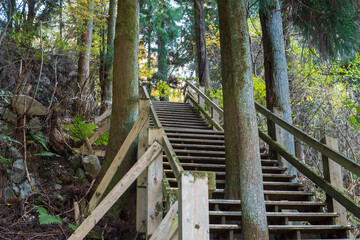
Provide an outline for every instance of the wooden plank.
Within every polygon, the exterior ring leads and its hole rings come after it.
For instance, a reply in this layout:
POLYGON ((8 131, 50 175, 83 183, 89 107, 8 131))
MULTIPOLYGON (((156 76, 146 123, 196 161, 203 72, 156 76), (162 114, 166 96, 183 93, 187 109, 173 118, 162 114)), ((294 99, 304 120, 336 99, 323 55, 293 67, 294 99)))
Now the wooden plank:
POLYGON ((163 143, 165 154, 166 152, 167 159, 170 164, 172 170, 176 178, 179 178, 181 174, 183 171, 183 167, 182 167, 178 158, 165 132, 163 130, 163 143))
POLYGON ((110 127, 110 121, 108 121, 99 129, 100 130, 96 132, 89 140, 90 144, 94 144, 98 139, 108 131, 109 131, 110 127))
POLYGON ((200 111, 205 117, 216 129, 220 131, 224 131, 224 130, 220 125, 220 124, 214 121, 211 117, 208 112, 199 105, 194 98, 194 97, 189 94, 187 96, 191 101, 200 111))
MULTIPOLYGON (((324 179, 329 182, 340 191, 344 191, 343 180, 343 176, 341 166, 327 157, 322 154, 323 167, 324 179)), ((335 224, 340 225, 344 225, 348 224, 346 210, 341 204, 336 201, 330 196, 326 193, 326 199, 328 211, 333 211, 339 213, 340 215, 338 218, 334 219, 335 224)), ((335 150, 338 150, 338 142, 337 138, 334 138, 329 136, 325 136, 322 140, 322 142, 330 147, 335 150)))
POLYGON ((114 187, 109 193, 99 204, 91 213, 79 227, 70 237, 68 240, 82 240, 91 230, 95 225, 108 211, 137 178, 147 167, 148 165, 162 153, 162 146, 156 141, 146 152, 134 165, 125 175, 114 187))
MULTIPOLYGON (((145 171, 137 178, 137 193, 136 198, 137 196, 136 205, 136 229, 138 233, 146 233, 146 204, 147 188, 146 190, 147 182, 147 171, 145 171)), ((139 133, 138 138, 138 143, 137 156, 141 156, 145 153, 148 146, 148 129, 150 125, 150 120, 148 117, 139 133)), ((145 110, 149 112, 150 104, 150 99, 142 98, 139 102, 139 111, 141 112, 145 110)))
MULTIPOLYGON (((161 222, 163 218, 163 191, 162 187, 163 181, 163 156, 161 153, 149 166, 147 172, 148 179, 147 180, 147 191, 146 212, 146 216, 147 236, 152 235, 158 226, 161 222)), ((161 142, 162 138, 163 128, 151 127, 149 130, 148 139, 149 145, 156 141, 161 142)))
POLYGON ((151 240, 164 240, 169 239, 169 235, 171 234, 171 230, 175 231, 174 230, 172 227, 172 225, 174 218, 177 218, 176 214, 178 210, 178 201, 176 201, 171 207, 167 214, 166 215, 157 228, 152 235, 150 239, 151 240))
POLYGON ((209 239, 209 218, 208 214, 209 210, 208 197, 208 177, 206 173, 202 172, 198 174, 197 172, 182 172, 179 183, 179 239, 183 240, 194 239, 209 239))
POLYGON ((355 202, 349 197, 344 193, 335 188, 331 184, 316 173, 294 156, 286 151, 281 145, 275 142, 267 135, 260 131, 259 130, 259 135, 261 139, 262 139, 280 154, 296 168, 303 174, 321 188, 328 194, 335 199, 350 212, 354 214, 356 217, 360 218, 360 205, 355 202))
POLYGON ((323 154, 339 164, 343 167, 352 172, 358 176, 360 176, 360 164, 347 157, 341 153, 334 150, 330 148, 316 139, 297 128, 281 119, 276 116, 267 109, 257 103, 255 103, 256 110, 262 114, 270 120, 274 122, 299 139, 303 141, 313 148, 317 150, 323 154))
POLYGON ((98 186, 96 190, 89 203, 88 214, 94 209, 106 190, 106 189, 126 155, 128 150, 146 121, 148 117, 148 112, 144 111, 140 113, 140 114, 137 120, 119 150, 111 164, 108 170, 98 186))
POLYGON ((223 117, 223 110, 217 105, 208 97, 203 93, 196 87, 191 83, 188 81, 186 81, 186 84, 189 86, 194 90, 207 102, 223 117))
POLYGON ((102 121, 110 116, 112 111, 112 108, 108 108, 102 115, 94 119, 96 120, 93 122, 97 123, 102 122, 102 121))

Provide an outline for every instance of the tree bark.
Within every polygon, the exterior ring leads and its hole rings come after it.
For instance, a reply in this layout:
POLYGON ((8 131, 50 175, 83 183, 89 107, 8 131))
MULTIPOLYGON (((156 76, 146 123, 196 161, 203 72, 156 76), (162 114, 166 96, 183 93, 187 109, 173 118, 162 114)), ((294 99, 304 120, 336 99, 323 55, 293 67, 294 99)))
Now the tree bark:
POLYGON ((257 123, 254 104, 250 48, 249 37, 246 14, 246 0, 218 0, 218 7, 220 23, 220 33, 222 76, 224 99, 225 141, 226 165, 226 175, 225 196, 229 199, 241 199, 242 219, 242 231, 243 239, 269 239, 267 225, 264 197, 261 161, 260 156, 257 123))
POLYGON ((107 43, 107 47, 105 60, 104 79, 103 83, 101 85, 102 110, 103 111, 108 108, 111 104, 112 98, 112 86, 113 88, 112 79, 112 72, 114 57, 114 40, 115 36, 116 16, 116 0, 110 0, 109 11, 108 28, 107 43))
POLYGON ((75 103, 75 107, 74 112, 77 113, 84 113, 87 107, 87 103, 86 99, 90 93, 90 61, 92 40, 93 22, 93 17, 92 17, 94 5, 94 0, 88 1, 89 6, 88 8, 90 17, 85 20, 83 33, 81 33, 80 42, 80 47, 78 65, 78 76, 77 80, 78 88, 78 97, 75 103))
MULTIPOLYGON (((278 0, 262 0, 260 4, 260 10, 259 8, 263 37, 264 59, 266 90, 266 100, 268 109, 272 111, 274 107, 280 107, 283 111, 283 119, 292 125, 292 112, 290 102, 289 84, 285 51, 281 13, 278 0)), ((292 134, 285 132, 286 148, 289 152, 293 154, 295 153, 294 138, 292 134)), ((275 125, 268 121, 268 127, 269 135, 274 138, 275 136, 275 125)), ((297 171, 294 167, 288 164, 288 172, 291 174, 296 175, 297 171)))
MULTIPOLYGON (((139 2, 132 0, 118 0, 118 15, 116 23, 116 34, 114 44, 113 93, 113 99, 110 131, 109 140, 104 161, 98 179, 103 177, 128 134, 135 122, 138 116, 138 92, 139 88, 138 81, 138 39, 139 17, 139 2)), ((136 190, 132 187, 120 199, 113 210, 116 214, 121 214, 129 219, 133 220, 135 217, 136 206, 135 208, 136 194, 136 190)), ((136 161, 136 148, 137 144, 134 142, 128 153, 109 186, 107 192, 111 190, 114 186, 125 174, 133 165, 136 161)))
POLYGON ((206 42, 206 38, 205 34, 206 32, 204 16, 203 7, 203 0, 194 0, 194 11, 195 27, 196 43, 197 57, 198 71, 198 75, 200 86, 209 87, 210 80, 209 71, 209 66, 207 56, 206 42))

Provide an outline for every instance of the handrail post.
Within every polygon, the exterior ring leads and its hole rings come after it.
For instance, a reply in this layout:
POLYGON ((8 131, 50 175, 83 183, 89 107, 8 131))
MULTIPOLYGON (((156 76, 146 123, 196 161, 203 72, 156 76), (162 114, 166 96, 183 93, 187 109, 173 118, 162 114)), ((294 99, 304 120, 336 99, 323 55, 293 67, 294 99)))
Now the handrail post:
MULTIPOLYGON (((201 107, 205 109, 205 98, 204 100, 200 94, 198 94, 198 102, 201 107)), ((205 88, 201 86, 199 86, 199 90, 203 93, 205 94, 205 88)))
MULTIPOLYGON (((220 124, 221 124, 220 121, 220 115, 218 111, 212 107, 213 114, 212 119, 213 117, 214 121, 220 124)), ((219 106, 220 104, 220 102, 218 98, 214 98, 213 100, 216 105, 219 106)))
POLYGON ((179 178, 179 240, 198 239, 209 239, 209 217, 208 213, 209 209, 208 202, 208 195, 209 191, 208 180, 209 176, 207 172, 183 172, 179 178))
MULTIPOLYGON (((339 190, 342 192, 344 188, 343 183, 343 178, 341 166, 335 162, 324 155, 322 155, 323 167, 324 179, 330 183, 339 190)), ((326 200, 329 213, 330 212, 336 212, 340 214, 339 217, 334 220, 335 224, 342 225, 348 225, 346 214, 346 209, 339 203, 327 194, 326 195, 326 200)), ((338 143, 337 138, 326 136, 320 141, 327 145, 337 151, 338 151, 338 143)))
MULTIPOLYGON (((147 239, 152 235, 161 222, 163 218, 163 155, 161 154, 148 166, 147 173, 147 177, 146 212, 146 232, 147 239)), ((148 134, 148 143, 150 147, 154 141, 163 142, 163 128, 159 127, 150 127, 148 134)))
MULTIPOLYGON (((146 207, 145 203, 146 199, 147 175, 147 171, 144 171, 137 180, 137 198, 136 205, 137 203, 136 218, 136 228, 137 232, 142 233, 146 233, 146 227, 145 229, 146 219, 146 207)), ((138 143, 137 156, 142 156, 146 152, 148 145, 148 129, 150 124, 150 119, 148 118, 143 127, 139 133, 138 138, 138 143)), ((145 110, 149 111, 150 107, 150 99, 143 98, 139 100, 139 112, 145 110)), ((140 93, 143 93, 142 88, 140 88, 140 93)))
MULTIPOLYGON (((286 148, 285 134, 285 130, 279 126, 280 125, 275 124, 275 133, 274 140, 276 141, 281 145, 286 148)), ((273 109, 273 113, 280 118, 283 118, 283 109, 279 107, 274 107, 273 109)), ((280 166, 284 166, 285 165, 285 161, 281 156, 280 154, 276 153, 276 158, 278 159, 280 166)), ((274 151, 269 151, 272 152, 274 151)))

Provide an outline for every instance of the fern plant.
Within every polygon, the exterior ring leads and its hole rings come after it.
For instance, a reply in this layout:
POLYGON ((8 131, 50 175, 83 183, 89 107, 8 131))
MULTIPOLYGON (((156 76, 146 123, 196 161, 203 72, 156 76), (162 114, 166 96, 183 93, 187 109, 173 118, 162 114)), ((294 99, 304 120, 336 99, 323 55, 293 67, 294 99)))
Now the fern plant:
POLYGON ((88 124, 84 122, 84 117, 80 115, 76 115, 73 120, 73 124, 66 126, 63 127, 63 129, 69 131, 71 138, 75 141, 82 141, 86 139, 86 138, 90 138, 94 133, 94 131, 97 127, 97 124, 88 123, 90 124, 88 124))
POLYGON ((59 223, 57 224, 62 224, 62 221, 59 216, 55 216, 48 214, 47 210, 43 207, 38 206, 34 205, 33 205, 36 209, 36 210, 39 214, 39 221, 40 225, 49 224, 54 224, 59 223))

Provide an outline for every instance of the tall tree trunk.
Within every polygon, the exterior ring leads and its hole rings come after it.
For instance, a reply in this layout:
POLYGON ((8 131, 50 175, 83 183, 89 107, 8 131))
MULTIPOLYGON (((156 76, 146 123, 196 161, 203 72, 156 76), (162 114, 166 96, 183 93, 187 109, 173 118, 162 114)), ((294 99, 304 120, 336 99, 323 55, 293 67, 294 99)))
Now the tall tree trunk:
POLYGON ((101 84, 102 111, 103 111, 111 105, 112 97, 112 86, 113 88, 112 79, 112 72, 114 57, 114 40, 115 36, 116 16, 116 0, 110 0, 109 11, 108 28, 107 43, 107 47, 105 61, 104 77, 104 81, 101 84))
MULTIPOLYGON (((283 111, 283 119, 292 125, 292 112, 290 102, 289 84, 285 51, 281 13, 278 0, 261 0, 259 10, 263 36, 264 60, 266 91, 266 96, 267 106, 269 110, 273 111, 274 107, 280 107, 283 111)), ((292 134, 285 132, 286 148, 289 152, 293 154, 295 153, 294 138, 292 134)), ((268 130, 271 137, 275 137, 275 125, 268 121, 268 130)), ((288 163, 288 170, 290 174, 296 175, 297 173, 296 169, 288 163)))
MULTIPOLYGON (((139 2, 132 0, 118 0, 118 9, 116 29, 116 35, 114 45, 113 92, 113 99, 110 131, 109 140, 104 161, 98 179, 103 177, 121 146, 135 122, 138 115, 138 92, 139 88, 138 81, 138 39, 139 17, 139 2)), ((113 210, 118 214, 122 213, 130 219, 133 220, 135 216, 135 205, 136 195, 133 186, 118 202, 113 210)), ((108 190, 109 192, 121 178, 133 165, 136 161, 136 143, 134 143, 128 153, 109 186, 108 190)))
POLYGON ((90 0, 87 2, 89 11, 89 19, 86 19, 84 26, 84 32, 81 33, 80 42, 80 47, 78 65, 78 76, 77 80, 78 88, 78 97, 75 103, 75 107, 74 112, 77 113, 82 113, 86 111, 87 107, 87 103, 86 99, 90 93, 90 61, 92 40, 93 22, 93 17, 92 17, 94 5, 94 0, 90 0))
POLYGON ((158 36, 158 74, 161 81, 167 82, 168 66, 167 60, 166 37, 165 26, 164 19, 162 19, 161 25, 162 31, 159 31, 158 36))
POLYGON ((200 86, 209 87, 210 80, 209 71, 209 66, 207 57, 206 42, 206 38, 205 34, 206 32, 204 16, 203 7, 203 0, 194 0, 194 13, 195 25, 196 45, 197 55, 198 71, 198 75, 200 86))
POLYGON ((35 8, 36 0, 28 0, 28 11, 27 20, 28 22, 32 21, 35 17, 35 8))
POLYGON ((60 39, 62 39, 63 35, 63 29, 64 25, 63 21, 62 17, 63 19, 63 0, 60 0, 60 4, 59 8, 60 14, 60 22, 59 27, 60 39))
POLYGON ((225 196, 229 199, 241 199, 242 217, 242 231, 243 239, 269 239, 268 234, 264 195, 257 123, 254 104, 251 62, 249 37, 246 14, 246 0, 218 0, 218 7, 220 23, 221 60, 222 68, 222 80, 224 96, 225 145, 226 152, 226 175, 225 196))

